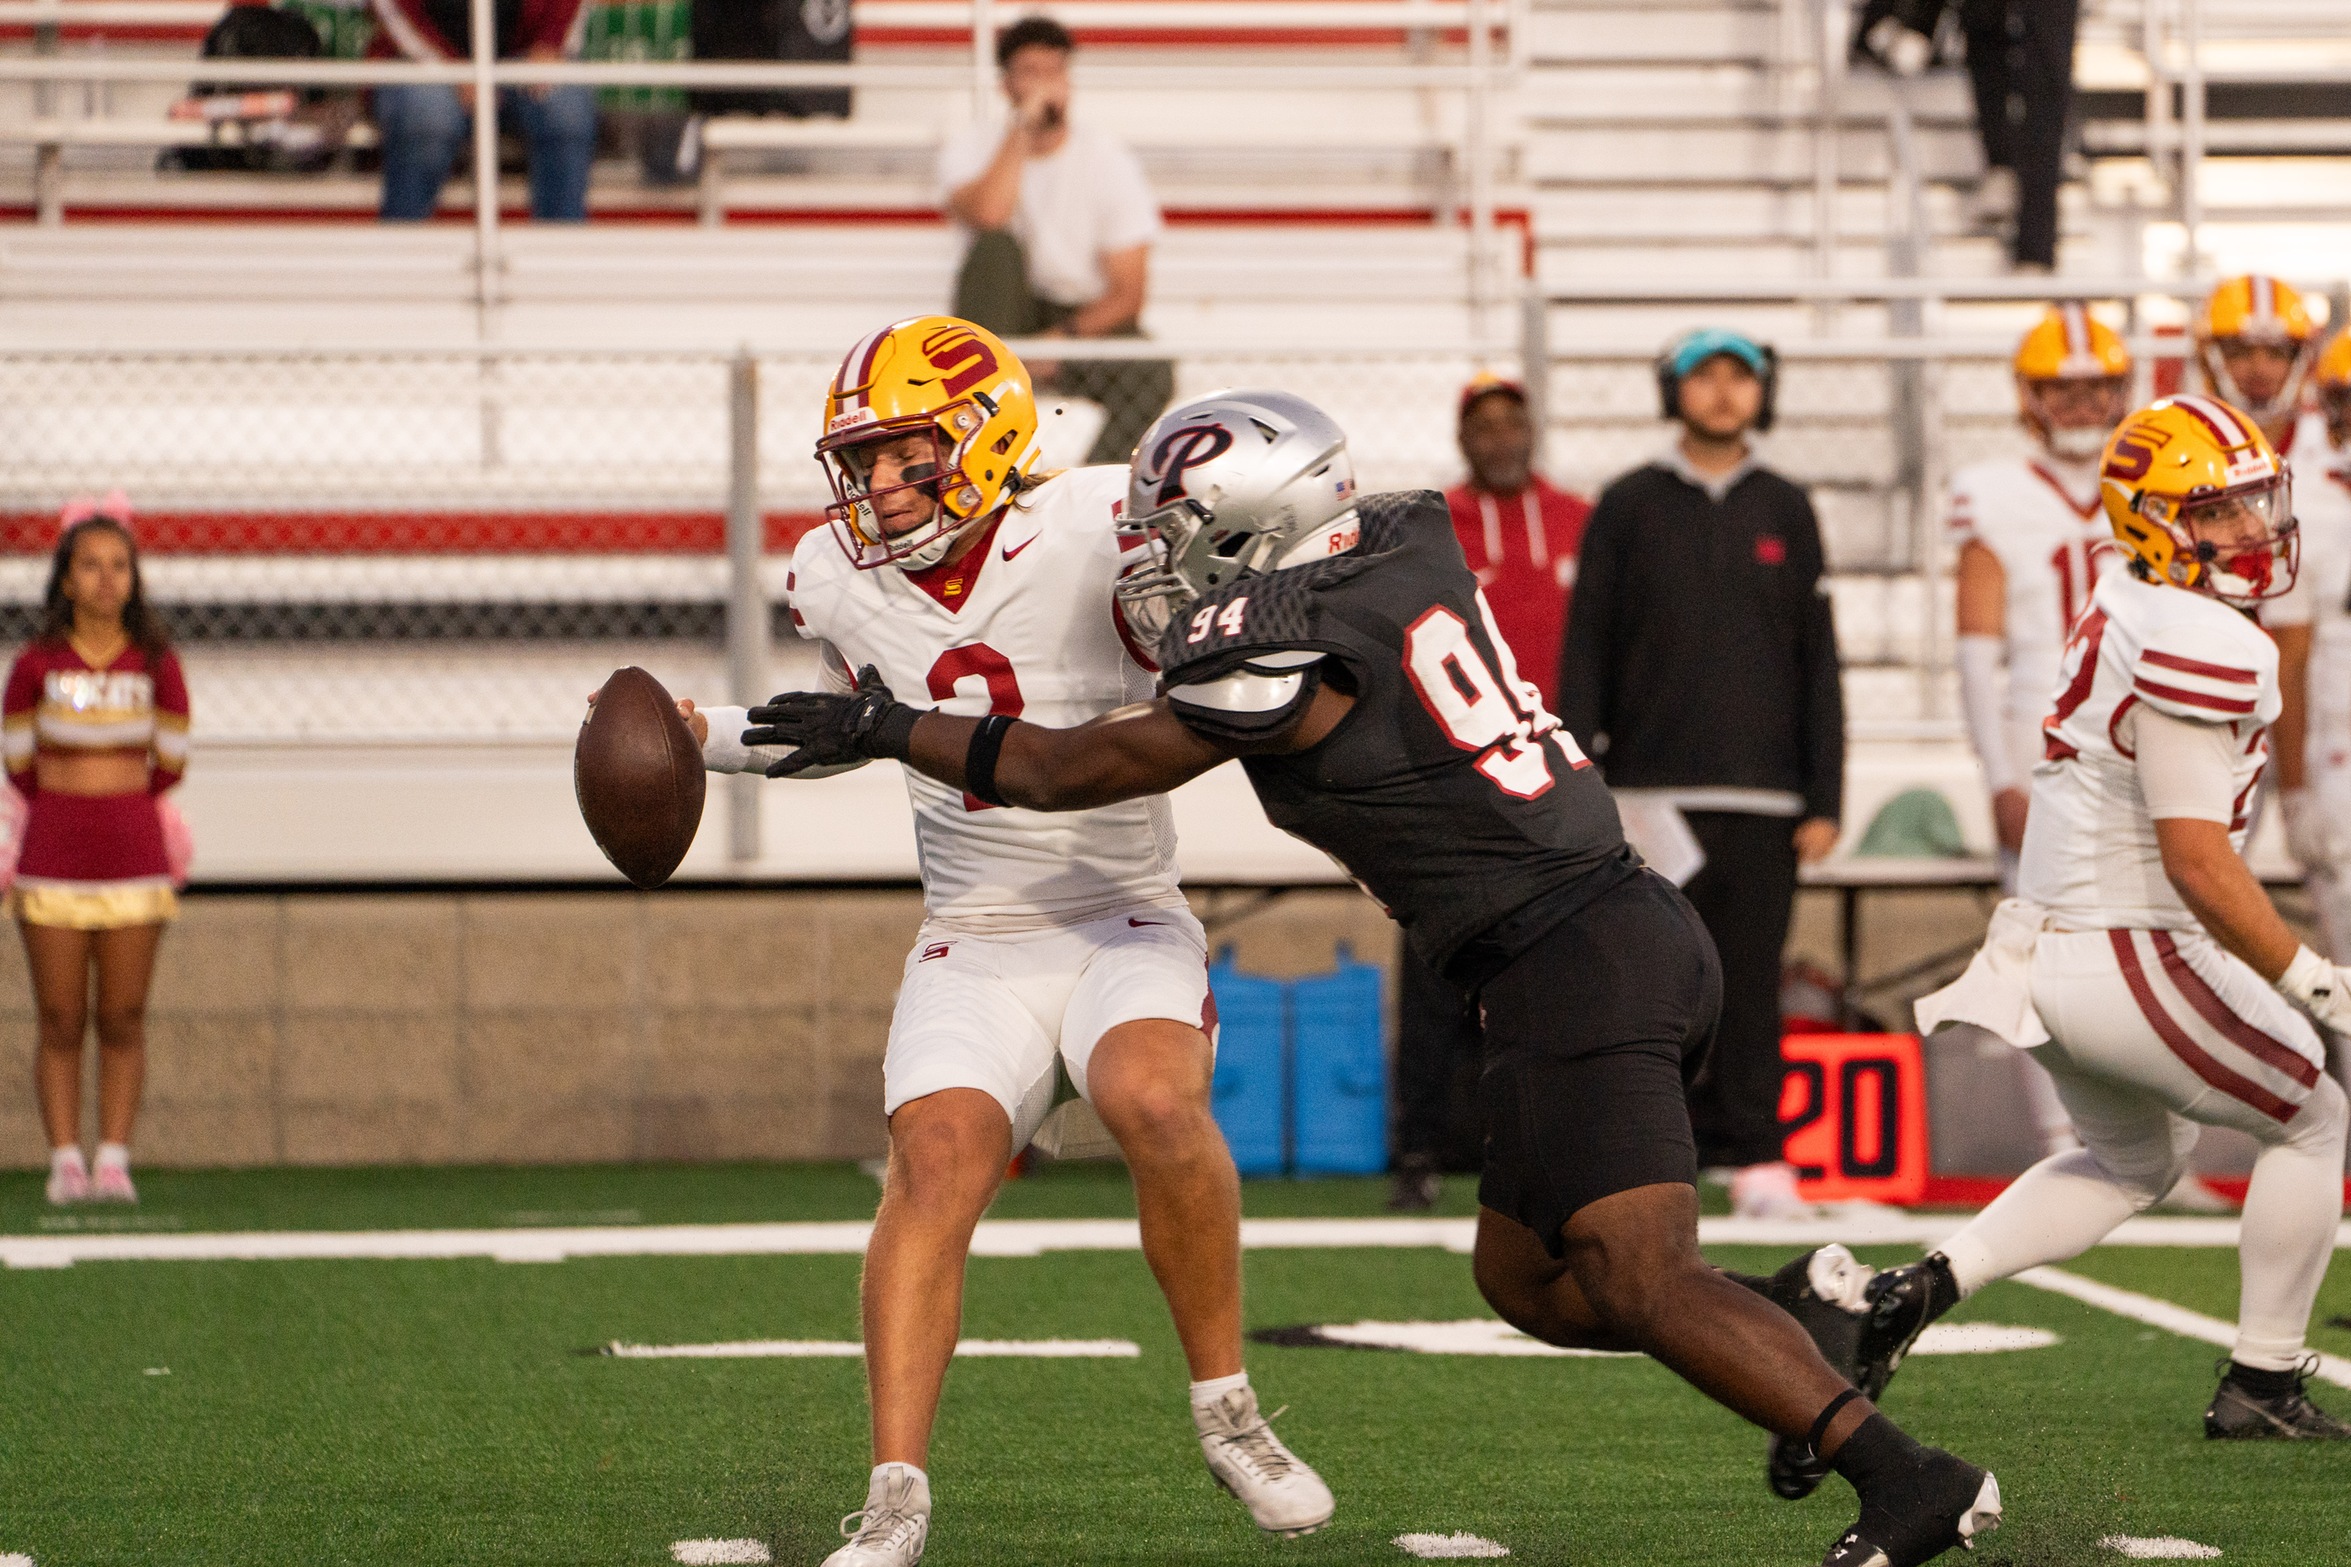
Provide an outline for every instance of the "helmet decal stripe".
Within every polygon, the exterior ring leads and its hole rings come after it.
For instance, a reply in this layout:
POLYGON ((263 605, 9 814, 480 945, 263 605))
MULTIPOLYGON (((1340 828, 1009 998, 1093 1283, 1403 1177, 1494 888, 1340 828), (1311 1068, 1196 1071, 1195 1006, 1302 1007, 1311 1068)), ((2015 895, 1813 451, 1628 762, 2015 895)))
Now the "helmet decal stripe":
POLYGON ((2069 360, 2091 354, 2091 347, 2083 306, 2078 302, 2069 302, 2060 306, 2059 313, 2065 341, 2066 356, 2069 360))
POLYGON ((2251 314, 2254 320, 2265 325, 2275 325, 2277 315, 2274 285, 2271 279, 2264 275, 2256 275, 2251 278, 2251 314))
POLYGON ((2175 404, 2205 425, 2214 437, 2224 448, 2236 448, 2251 444, 2251 438, 2233 410, 2224 403, 2195 394, 2181 394, 2173 399, 2175 404))

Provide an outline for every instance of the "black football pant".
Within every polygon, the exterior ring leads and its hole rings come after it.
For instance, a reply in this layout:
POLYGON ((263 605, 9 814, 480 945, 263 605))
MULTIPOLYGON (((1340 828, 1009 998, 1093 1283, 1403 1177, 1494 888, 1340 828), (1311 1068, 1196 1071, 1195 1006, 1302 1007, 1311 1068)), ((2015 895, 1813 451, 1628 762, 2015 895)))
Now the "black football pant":
POLYGON ((2016 262, 2054 266, 2058 233, 2057 200, 2067 124, 2073 101, 2072 73, 2079 0, 1963 0, 1960 13, 1981 138, 1988 166, 2011 168, 2017 177, 2019 196, 2013 257, 2016 262))
POLYGON ((1483 1054, 1483 1035, 1474 1006, 1407 943, 1400 944, 1398 964, 1398 1033, 1393 1085, 1394 1156, 1399 1160, 1416 1155, 1431 1159, 1443 1170, 1458 1173, 1478 1170, 1482 1161, 1482 1134, 1477 1107, 1477 1082, 1483 1054))
POLYGON ((1722 812, 1688 812, 1686 818, 1707 859, 1683 892, 1713 939, 1722 971, 1722 1007, 1712 1054, 1689 1093, 1700 1165, 1741 1167, 1781 1159, 1781 966, 1796 885, 1795 818, 1722 812))

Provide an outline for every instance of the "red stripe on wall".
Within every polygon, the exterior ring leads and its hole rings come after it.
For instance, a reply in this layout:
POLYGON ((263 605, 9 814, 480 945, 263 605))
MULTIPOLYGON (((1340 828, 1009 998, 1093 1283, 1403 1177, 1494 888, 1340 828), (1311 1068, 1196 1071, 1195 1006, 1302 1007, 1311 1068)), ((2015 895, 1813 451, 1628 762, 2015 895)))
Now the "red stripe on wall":
MULTIPOLYGON (((392 555, 475 554, 717 554, 725 550, 725 521, 721 512, 140 512, 134 526, 142 550, 152 554, 392 555)), ((54 513, 0 513, 0 554, 41 555, 53 548, 59 529, 54 513)), ((818 513, 770 513, 764 518, 767 549, 785 552, 825 519, 818 513)))

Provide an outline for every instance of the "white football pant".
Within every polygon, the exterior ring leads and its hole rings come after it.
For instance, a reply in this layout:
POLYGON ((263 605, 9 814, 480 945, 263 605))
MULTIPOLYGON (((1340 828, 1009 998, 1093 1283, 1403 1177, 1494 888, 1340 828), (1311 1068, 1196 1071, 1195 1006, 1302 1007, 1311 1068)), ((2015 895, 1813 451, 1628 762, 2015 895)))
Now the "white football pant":
POLYGON ((2032 1002, 2054 1039, 2032 1052, 2048 1070, 2084 1147, 2041 1160, 1942 1248, 1964 1293, 2036 1265, 2072 1259, 2167 1193, 2187 1168, 2200 1124, 2235 1127, 2261 1142, 2244 1208, 2240 1244, 2241 1306, 2234 1360, 2248 1367, 2283 1371, 2303 1357, 2308 1316, 2332 1253, 2342 1205, 2347 1103, 2342 1087, 2324 1074, 2318 1034, 2305 1017, 2247 966, 2200 933, 2143 931, 2044 932, 2035 945, 2032 1002))

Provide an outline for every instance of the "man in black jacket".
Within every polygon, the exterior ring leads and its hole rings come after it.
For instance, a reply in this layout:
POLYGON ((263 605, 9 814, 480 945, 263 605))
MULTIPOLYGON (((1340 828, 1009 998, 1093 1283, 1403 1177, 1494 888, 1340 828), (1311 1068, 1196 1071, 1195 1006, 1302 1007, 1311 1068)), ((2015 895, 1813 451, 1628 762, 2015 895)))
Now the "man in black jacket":
POLYGON ((1666 413, 1683 427, 1667 455, 1618 479, 1603 493, 1587 525, 1562 660, 1561 717, 1620 795, 1644 795, 1681 811, 1706 860, 1684 890, 1714 939, 1722 963, 1724 1003, 1714 1051, 1691 1093, 1701 1164, 1732 1167, 1734 1207, 1765 1217, 1804 1211, 1780 1147, 1780 973, 1798 866, 1825 857, 1838 839, 1844 743, 1839 671, 1817 522, 1803 490, 1758 463, 1748 435, 1768 425, 1774 361, 1769 351, 1737 333, 1707 329, 1682 338, 1657 366, 1666 413))

